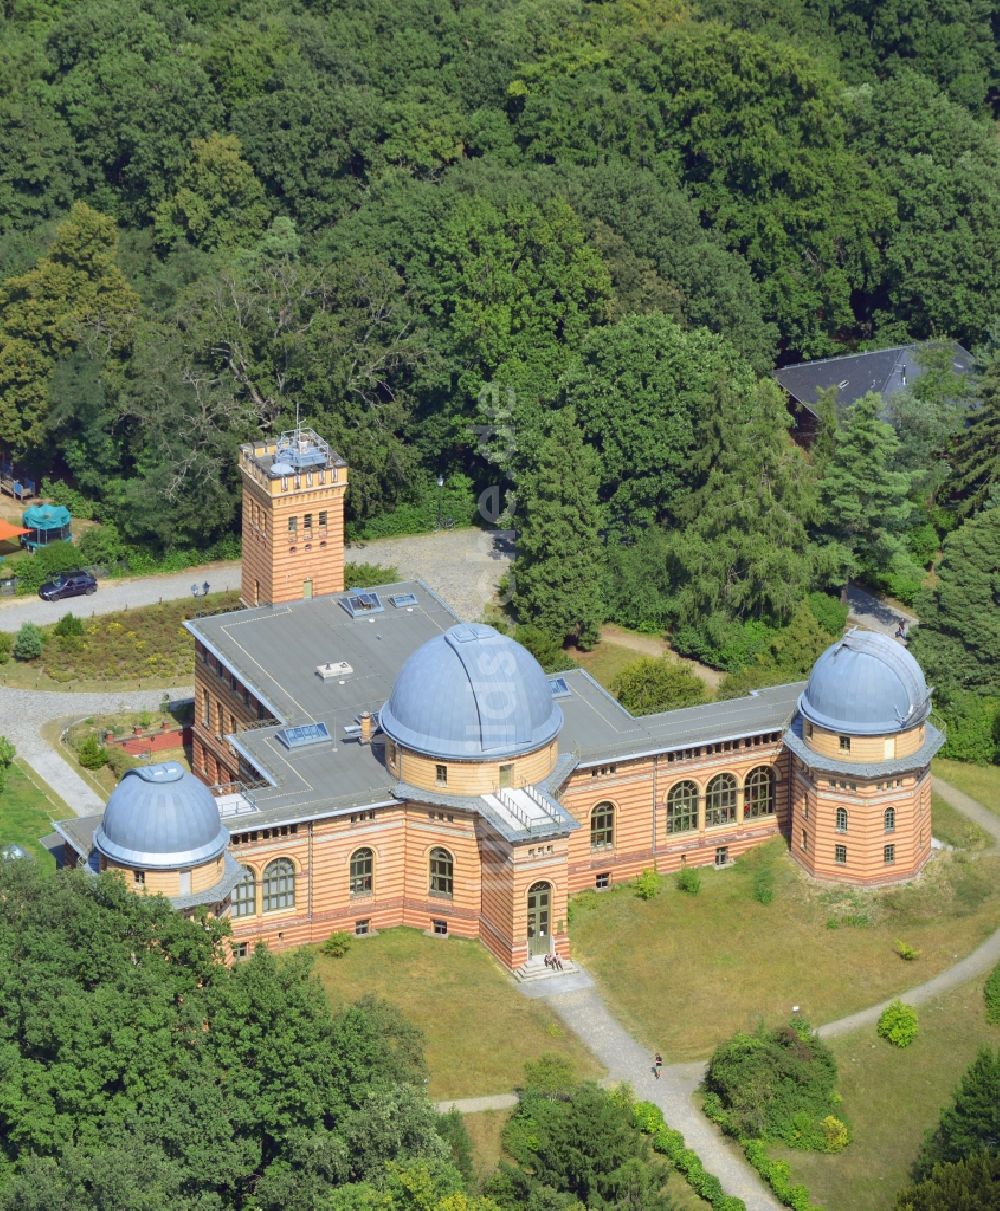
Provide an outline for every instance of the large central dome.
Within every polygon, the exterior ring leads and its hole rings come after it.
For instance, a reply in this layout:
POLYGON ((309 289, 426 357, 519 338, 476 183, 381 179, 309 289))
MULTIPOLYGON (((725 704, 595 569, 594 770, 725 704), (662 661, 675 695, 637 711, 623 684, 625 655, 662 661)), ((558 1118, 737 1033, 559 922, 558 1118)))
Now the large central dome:
POLYGON ((407 659, 379 716, 383 730, 402 746, 428 756, 472 760, 514 756, 537 749, 555 738, 562 725, 562 713, 553 701, 549 681, 535 658, 518 643, 483 624, 460 624, 422 645, 407 659))
POLYGON ((930 710, 930 693, 919 665, 902 644, 880 633, 852 630, 831 646, 818 658, 798 705, 805 718, 820 727, 840 733, 860 735, 886 735, 913 727, 925 720, 930 710))

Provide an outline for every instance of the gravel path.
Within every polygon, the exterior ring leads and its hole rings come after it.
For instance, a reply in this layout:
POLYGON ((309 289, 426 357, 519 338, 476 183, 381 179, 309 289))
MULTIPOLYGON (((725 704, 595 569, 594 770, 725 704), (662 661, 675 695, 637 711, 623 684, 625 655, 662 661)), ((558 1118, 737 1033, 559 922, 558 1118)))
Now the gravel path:
POLYGON ((849 623, 894 637, 900 620, 904 620, 908 627, 918 622, 917 616, 897 607, 887 605, 874 595, 854 586, 848 586, 849 623))
MULTIPOLYGON (((97 693, 81 693, 22 690, 0 687, 0 731, 15 744, 17 753, 75 814, 83 816, 103 811, 104 801, 41 735, 42 726, 54 720, 85 717, 89 715, 158 708, 165 693, 162 689, 97 693)), ((166 691, 172 699, 191 697, 191 689, 166 691)))
MULTIPOLYGON (((466 620, 480 620, 487 604, 495 599, 499 579, 511 561, 512 551, 508 533, 470 528, 349 545, 345 554, 348 561, 381 564, 396 567, 403 579, 421 578, 466 620)), ((69 611, 84 618, 191 596, 191 586, 208 582, 213 592, 240 588, 240 561, 209 564, 177 573, 130 579, 101 581, 96 595, 48 603, 37 597, 0 599, 0 631, 16 632, 24 622, 53 623, 69 611)))

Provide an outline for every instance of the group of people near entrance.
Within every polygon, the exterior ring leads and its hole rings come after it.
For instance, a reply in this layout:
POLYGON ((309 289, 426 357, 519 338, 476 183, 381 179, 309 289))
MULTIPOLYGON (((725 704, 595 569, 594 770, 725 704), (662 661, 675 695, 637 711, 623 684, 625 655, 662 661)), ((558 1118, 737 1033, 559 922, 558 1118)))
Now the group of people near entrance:
POLYGON ((550 953, 546 953, 544 957, 545 966, 559 970, 563 970, 563 964, 560 957, 554 952, 550 953))

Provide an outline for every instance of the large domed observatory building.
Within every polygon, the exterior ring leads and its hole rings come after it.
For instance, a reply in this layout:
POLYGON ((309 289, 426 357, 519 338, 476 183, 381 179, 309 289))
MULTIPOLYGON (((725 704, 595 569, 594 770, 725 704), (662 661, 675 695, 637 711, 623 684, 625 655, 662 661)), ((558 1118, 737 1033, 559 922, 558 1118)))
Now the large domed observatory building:
POLYGON ((668 873, 687 865, 725 865, 782 831, 799 861, 815 876, 867 884, 907 878, 921 869, 930 847, 928 763, 941 737, 928 721, 929 691, 905 648, 883 637, 851 632, 820 658, 809 682, 762 689, 743 698, 640 717, 631 715, 581 668, 548 677, 527 650, 489 626, 463 621, 421 581, 345 588, 342 510, 348 472, 343 460, 308 429, 242 448, 244 545, 242 609, 188 622, 196 653, 192 768, 200 782, 197 821, 181 849, 166 819, 181 820, 166 774, 129 773, 103 816, 59 825, 73 854, 92 868, 119 868, 135 889, 161 889, 181 907, 199 893, 232 921, 234 957, 242 958, 261 942, 279 948, 320 940, 341 929, 360 936, 402 924, 441 937, 478 938, 510 969, 570 950, 567 903, 574 892, 610 887, 650 869, 668 873))

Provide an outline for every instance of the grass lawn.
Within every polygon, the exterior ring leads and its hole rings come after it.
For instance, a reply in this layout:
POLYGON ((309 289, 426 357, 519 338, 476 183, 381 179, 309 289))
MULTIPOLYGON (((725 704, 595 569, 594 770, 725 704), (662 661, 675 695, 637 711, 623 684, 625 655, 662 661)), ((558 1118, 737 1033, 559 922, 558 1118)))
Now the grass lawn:
POLYGON ((807 1020, 819 1024, 860 1009, 929 978, 975 948, 1000 922, 1000 859, 987 855, 971 858, 959 853, 936 856, 916 883, 881 892, 829 887, 810 881, 788 855, 780 839, 749 854, 727 871, 703 870, 700 895, 679 892, 671 876, 658 897, 642 902, 628 886, 606 893, 589 892, 574 898, 571 929, 575 954, 596 978, 611 1007, 648 1047, 660 1049, 668 1063, 707 1056, 716 1044, 737 1030, 786 1019, 793 1005, 800 1005, 807 1020), (759 862, 774 863, 774 899, 764 906, 753 899, 753 872, 759 862), (919 949, 919 961, 904 964, 892 948, 898 938, 919 949))
POLYGON ((938 794, 934 794, 932 800, 932 836, 958 849, 979 850, 986 848, 992 840, 985 831, 942 799, 938 794))
POLYGON ((0 844, 17 843, 30 852, 47 866, 54 867, 52 856, 39 844, 39 839, 53 831, 52 819, 73 815, 71 811, 53 792, 42 789, 35 776, 22 762, 16 760, 11 768, 6 786, 0 794, 0 844))
POLYGON ((896 1193, 906 1183, 925 1131, 936 1126, 939 1115, 981 1044, 1000 1045, 1000 1028, 985 1024, 981 977, 919 1007, 919 1036, 908 1049, 896 1049, 877 1037, 873 1027, 830 1042, 839 1070, 838 1088, 843 1097, 842 1112, 853 1128, 854 1140, 842 1154, 830 1156, 775 1147, 771 1155, 779 1155, 790 1162, 794 1179, 805 1183, 814 1201, 834 1211, 887 1211, 894 1206, 896 1193))
POLYGON ((1000 815, 1000 766, 984 766, 941 758, 936 758, 932 764, 932 773, 938 775, 955 787, 977 800, 980 804, 1000 815))
MULTIPOLYGON (((204 610, 219 612, 237 607, 239 594, 235 591, 213 594, 196 601, 190 598, 84 619, 84 635, 60 638, 52 633, 54 624, 43 627, 44 645, 42 656, 35 662, 23 663, 13 660, 0 667, 0 683, 21 688, 89 690, 103 688, 172 686, 192 681, 195 642, 181 624, 204 610)), ((59 617, 71 611, 75 602, 67 602, 59 617)))
POLYGON ((621 645, 608 641, 601 641, 589 651, 573 650, 572 657, 576 663, 587 670, 602 686, 610 691, 611 684, 620 671, 628 665, 642 658, 642 653, 621 645))
POLYGON ((429 1094, 435 1100, 510 1092, 522 1080, 524 1063, 548 1052, 567 1058, 581 1079, 601 1077, 603 1070, 594 1058, 540 1001, 526 999, 481 944, 472 940, 428 938, 414 929, 397 928, 353 944, 347 956, 336 960, 317 953, 316 970, 334 1008, 372 993, 392 1003, 425 1034, 425 1053, 430 1073, 429 1094))

